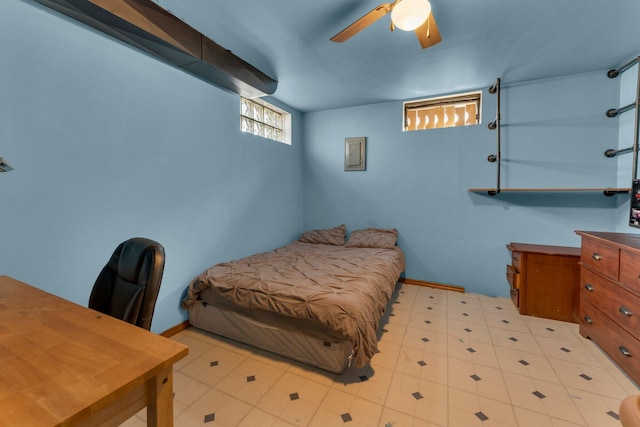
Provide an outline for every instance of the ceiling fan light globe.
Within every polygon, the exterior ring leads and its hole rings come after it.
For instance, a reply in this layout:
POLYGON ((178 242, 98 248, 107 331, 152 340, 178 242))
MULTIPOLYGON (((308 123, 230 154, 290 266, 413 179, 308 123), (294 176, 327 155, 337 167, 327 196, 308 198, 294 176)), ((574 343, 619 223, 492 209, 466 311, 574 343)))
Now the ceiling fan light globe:
POLYGON ((431 6, 428 0, 402 0, 394 7, 391 13, 391 19, 396 28, 406 31, 413 31, 425 22, 431 13, 431 6))

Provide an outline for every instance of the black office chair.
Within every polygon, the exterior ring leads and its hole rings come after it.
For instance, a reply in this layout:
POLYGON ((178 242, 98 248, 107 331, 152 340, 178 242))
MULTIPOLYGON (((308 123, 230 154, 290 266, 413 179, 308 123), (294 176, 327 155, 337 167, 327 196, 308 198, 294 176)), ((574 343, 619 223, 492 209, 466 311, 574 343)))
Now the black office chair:
POLYGON ((89 301, 89 307, 103 313, 117 318, 145 329, 150 330, 153 314, 163 275, 165 255, 163 246, 153 240, 137 237, 123 242, 116 248, 107 265, 103 268, 96 281, 92 290, 89 301))

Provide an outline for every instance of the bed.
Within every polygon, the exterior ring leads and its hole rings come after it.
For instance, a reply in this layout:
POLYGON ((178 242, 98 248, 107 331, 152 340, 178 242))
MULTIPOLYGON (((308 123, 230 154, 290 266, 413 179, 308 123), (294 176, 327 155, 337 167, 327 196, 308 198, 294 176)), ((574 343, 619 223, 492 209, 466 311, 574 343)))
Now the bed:
POLYGON ((405 256, 396 244, 398 232, 394 229, 371 228, 353 231, 345 243, 346 226, 342 225, 329 229, 312 230, 302 234, 300 239, 280 248, 210 267, 192 280, 182 304, 189 314, 189 321, 193 326, 329 371, 339 373, 352 364, 357 367, 365 367, 377 350, 377 330, 400 275, 405 269, 405 256))

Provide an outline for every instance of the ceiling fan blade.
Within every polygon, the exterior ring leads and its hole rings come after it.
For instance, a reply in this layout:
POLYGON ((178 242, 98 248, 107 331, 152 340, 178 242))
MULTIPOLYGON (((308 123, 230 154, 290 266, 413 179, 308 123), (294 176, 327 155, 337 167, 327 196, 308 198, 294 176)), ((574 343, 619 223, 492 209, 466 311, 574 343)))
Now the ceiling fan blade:
POLYGON ((425 23, 416 29, 415 32, 422 47, 424 49, 439 43, 442 39, 434 18, 433 13, 431 13, 425 23))
POLYGON ((331 41, 338 42, 344 42, 362 30, 375 22, 382 17, 388 14, 391 10, 391 3, 385 3, 378 6, 360 18, 330 39, 331 41))

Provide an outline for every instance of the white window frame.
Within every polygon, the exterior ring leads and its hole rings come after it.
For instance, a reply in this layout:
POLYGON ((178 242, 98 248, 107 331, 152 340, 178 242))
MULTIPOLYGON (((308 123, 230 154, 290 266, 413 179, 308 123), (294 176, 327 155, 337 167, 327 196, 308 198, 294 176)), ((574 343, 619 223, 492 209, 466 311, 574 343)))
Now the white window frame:
POLYGON ((240 97, 240 131, 249 133, 259 137, 276 141, 284 144, 291 145, 292 141, 291 136, 291 114, 284 110, 259 98, 252 99, 240 97), (253 109, 250 116, 243 113, 243 104, 244 102, 261 106, 263 109, 270 110, 281 115, 281 120, 280 127, 275 123, 267 123, 263 116, 259 118, 253 115, 253 109), (252 124, 251 129, 244 125, 248 122, 252 124), (281 132, 281 137, 278 137, 277 131, 281 132), (255 126, 256 122, 260 126, 255 126), (269 127, 271 132, 267 131, 269 127))

